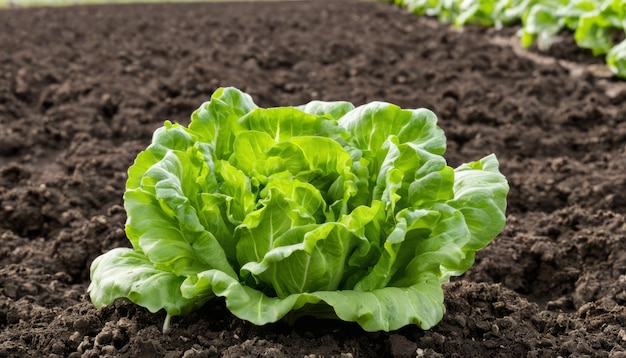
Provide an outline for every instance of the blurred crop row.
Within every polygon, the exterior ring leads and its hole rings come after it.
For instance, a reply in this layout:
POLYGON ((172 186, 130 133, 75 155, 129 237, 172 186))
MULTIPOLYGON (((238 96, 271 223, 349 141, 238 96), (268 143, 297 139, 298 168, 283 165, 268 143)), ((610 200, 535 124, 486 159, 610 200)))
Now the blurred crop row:
POLYGON ((626 0, 428 0, 388 0, 388 1, 407 8, 414 14, 438 17, 440 22, 462 26, 466 24, 476 24, 499 27, 521 23, 520 36, 523 45, 527 47, 536 42, 540 50, 549 47, 558 33, 563 30, 572 31, 575 40, 579 47, 591 50, 594 55, 606 55, 606 62, 612 72, 621 78, 626 79, 626 0))

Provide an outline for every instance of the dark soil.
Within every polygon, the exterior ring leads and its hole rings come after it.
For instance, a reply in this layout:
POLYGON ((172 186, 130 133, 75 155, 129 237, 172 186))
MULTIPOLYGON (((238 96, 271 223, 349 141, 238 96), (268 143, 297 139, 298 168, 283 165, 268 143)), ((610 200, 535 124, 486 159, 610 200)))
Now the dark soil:
POLYGON ((457 30, 379 2, 312 2, 102 6, 49 9, 9 9, 0 12, 0 357, 241 357, 381 357, 385 356, 464 357, 626 357, 626 84, 603 76, 602 60, 576 49, 572 41, 563 41, 546 54, 518 48, 514 28, 500 31, 473 27, 457 30), (106 250, 128 245, 123 228, 125 217, 122 199, 127 169, 139 151, 148 145, 153 131, 167 119, 187 124, 191 113, 220 86, 235 86, 251 94, 260 106, 297 105, 314 99, 351 101, 357 105, 379 99, 411 108, 426 107, 435 111, 449 139, 448 161, 454 166, 496 152, 511 186, 507 224, 502 234, 478 254, 473 269, 445 286, 447 313, 440 324, 427 332, 411 326, 395 332, 366 333, 354 324, 310 319, 300 320, 292 327, 282 323, 257 327, 233 317, 218 300, 190 316, 173 319, 170 334, 160 333, 164 317, 123 301, 97 311, 86 296, 91 261, 106 250))

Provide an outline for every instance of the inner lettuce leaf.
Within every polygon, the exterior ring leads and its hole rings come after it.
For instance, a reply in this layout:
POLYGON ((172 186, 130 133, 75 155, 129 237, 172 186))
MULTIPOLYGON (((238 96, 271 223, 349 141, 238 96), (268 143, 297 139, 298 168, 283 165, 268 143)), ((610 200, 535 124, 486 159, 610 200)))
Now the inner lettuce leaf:
POLYGON ((217 297, 224 297, 227 308, 236 316, 259 325, 308 314, 323 315, 356 322, 367 331, 391 331, 413 323, 426 330, 439 323, 445 311, 442 284, 471 268, 476 251, 486 246, 504 228, 508 185, 494 154, 453 169, 444 160, 446 138, 433 113, 425 109, 407 110, 385 102, 374 102, 355 108, 351 103, 314 101, 300 107, 258 108, 249 95, 233 88, 220 88, 192 115, 189 127, 168 123, 155 131, 152 142, 130 166, 124 199, 127 213, 126 233, 133 249, 116 248, 93 260, 89 294, 96 308, 111 304, 116 298, 125 298, 154 312, 165 310, 167 318, 188 313, 217 297))

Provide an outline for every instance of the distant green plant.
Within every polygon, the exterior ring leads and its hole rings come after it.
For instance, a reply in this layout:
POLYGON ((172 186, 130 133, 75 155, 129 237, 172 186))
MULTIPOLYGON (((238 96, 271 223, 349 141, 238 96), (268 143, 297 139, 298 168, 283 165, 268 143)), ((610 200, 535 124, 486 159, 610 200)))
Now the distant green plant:
POLYGON ((547 49, 552 43, 557 33, 564 29, 573 31, 575 41, 579 47, 590 49, 595 56, 607 54, 606 60, 610 70, 620 78, 626 79, 626 42, 624 38, 626 26, 626 0, 620 0, 388 0, 388 1, 407 8, 416 15, 436 16, 442 23, 452 23, 456 26, 462 26, 466 24, 476 24, 499 27, 521 22, 522 26, 520 33, 522 45, 527 47, 534 43, 541 49, 547 49))

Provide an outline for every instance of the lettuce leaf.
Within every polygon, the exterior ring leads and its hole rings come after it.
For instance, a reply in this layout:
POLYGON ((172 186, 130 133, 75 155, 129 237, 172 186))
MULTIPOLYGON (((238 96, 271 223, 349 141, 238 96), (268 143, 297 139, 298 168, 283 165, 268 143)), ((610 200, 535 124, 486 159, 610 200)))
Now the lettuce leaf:
POLYGON ((115 249, 95 259, 91 267, 91 283, 88 290, 95 306, 100 307, 124 297, 154 312, 164 309, 168 317, 186 314, 216 297, 224 297, 227 308, 235 315, 258 325, 300 315, 321 314, 360 324, 367 331, 394 330, 413 323, 426 330, 440 322, 445 311, 442 284, 472 266, 475 253, 489 243, 504 228, 506 200, 509 188, 494 155, 451 169, 443 157, 446 139, 433 113, 425 109, 407 110, 385 102, 374 102, 355 108, 351 103, 315 101, 300 107, 258 108, 248 95, 234 88, 221 88, 193 114, 189 127, 168 123, 156 131, 148 148, 139 154, 130 169, 124 198, 127 215, 126 232, 133 249, 115 249))

